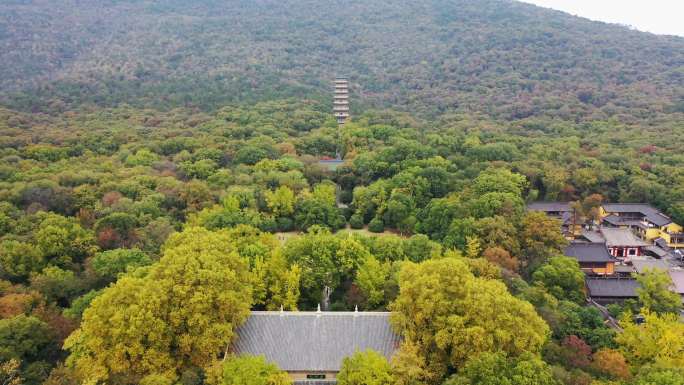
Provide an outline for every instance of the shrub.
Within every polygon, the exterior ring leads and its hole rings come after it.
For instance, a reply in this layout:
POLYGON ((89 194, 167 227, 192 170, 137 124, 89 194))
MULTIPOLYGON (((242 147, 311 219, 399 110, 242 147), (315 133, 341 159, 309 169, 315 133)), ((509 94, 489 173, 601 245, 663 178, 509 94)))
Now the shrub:
POLYGON ((360 213, 356 213, 351 216, 349 221, 351 228, 355 229, 359 229, 363 228, 364 224, 363 217, 360 213))
POLYGON ((384 232, 384 224, 382 220, 378 218, 373 218, 375 219, 371 220, 368 226, 368 231, 376 233, 380 233, 384 232))

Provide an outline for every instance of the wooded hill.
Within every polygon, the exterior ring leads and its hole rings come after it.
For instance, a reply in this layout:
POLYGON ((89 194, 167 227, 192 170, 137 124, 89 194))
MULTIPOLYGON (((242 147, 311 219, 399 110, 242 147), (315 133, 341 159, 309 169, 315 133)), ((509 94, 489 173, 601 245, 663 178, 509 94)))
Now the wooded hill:
POLYGON ((137 106, 169 108, 183 106, 209 110, 234 102, 242 103, 285 97, 328 98, 331 80, 337 73, 351 76, 355 109, 388 106, 431 117, 447 112, 474 112, 508 120, 543 115, 572 120, 618 118, 626 122, 650 119, 684 111, 684 39, 638 32, 516 2, 500 0, 433 0, 413 2, 347 0, 343 1, 318 0, 158 1, 66 1, 4 1, 0 6, 0 88, 8 91, 1 96, 5 105, 26 110, 59 110, 90 102, 107 107, 125 103, 137 106))
POLYGON ((580 224, 592 217, 602 202, 647 202, 684 224, 684 39, 646 34, 505 0, 394 2, 390 1, 267 0, 242 1, 4 0, 0 5, 0 140, 0 383, 14 385, 187 385, 290 384, 290 377, 260 357, 225 355, 250 310, 314 310, 322 302, 332 310, 393 311, 391 322, 404 341, 391 362, 373 352, 360 352, 342 363, 339 385, 679 385, 684 383, 684 325, 678 319, 683 306, 668 274, 656 270, 640 276, 638 296, 607 308, 625 332, 608 328, 600 311, 586 303, 584 275, 577 260, 563 255, 566 244, 558 220, 525 209, 534 200, 573 201, 580 224), (339 129, 332 112, 332 78, 348 74, 352 85, 352 119, 339 129), (332 171, 318 160, 341 153, 344 163, 332 171), (632 321, 636 313, 644 315, 644 324, 632 321))

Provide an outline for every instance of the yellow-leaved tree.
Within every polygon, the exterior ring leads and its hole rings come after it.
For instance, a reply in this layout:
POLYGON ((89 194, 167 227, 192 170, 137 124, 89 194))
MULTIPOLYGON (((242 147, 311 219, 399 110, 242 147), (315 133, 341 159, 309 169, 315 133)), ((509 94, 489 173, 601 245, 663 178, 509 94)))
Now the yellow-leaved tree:
MULTIPOLYGON (((405 263, 399 275, 400 294, 390 307, 393 312, 392 321, 395 328, 404 338, 404 344, 410 344, 415 352, 413 361, 426 363, 424 368, 418 368, 424 375, 423 382, 430 384, 440 383, 448 372, 461 368, 468 358, 483 352, 505 352, 510 358, 526 353, 538 353, 549 335, 549 327, 537 314, 531 304, 512 296, 502 282, 474 276, 465 262, 459 258, 447 257, 441 259, 425 261, 419 264, 405 263)), ((406 364, 395 360, 395 366, 407 372, 406 364)))
POLYGON ((81 325, 65 342, 65 348, 71 352, 68 362, 90 383, 105 382, 136 384, 146 377, 159 376, 173 379, 186 368, 205 367, 225 352, 234 335, 234 329, 246 320, 252 303, 252 277, 247 259, 238 254, 226 232, 214 232, 200 228, 189 228, 182 232, 172 235, 165 246, 163 256, 158 263, 121 278, 98 297, 84 313, 81 325))
POLYGON ((631 314, 625 313, 620 322, 625 331, 617 335, 615 339, 631 366, 638 368, 647 365, 662 367, 684 367, 684 325, 677 314, 667 313, 660 315, 645 308, 641 310, 645 321, 639 324, 633 322, 631 314))

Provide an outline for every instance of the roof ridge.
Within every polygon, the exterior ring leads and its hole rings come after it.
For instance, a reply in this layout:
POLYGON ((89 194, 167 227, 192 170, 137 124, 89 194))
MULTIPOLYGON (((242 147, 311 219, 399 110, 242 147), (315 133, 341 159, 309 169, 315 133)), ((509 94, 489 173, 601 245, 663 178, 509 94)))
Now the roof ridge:
POLYGON ((602 203, 602 205, 616 204, 627 205, 641 205, 654 207, 650 203, 642 202, 604 202, 606 203, 602 203))
POLYGON ((367 315, 389 315, 393 312, 385 311, 387 312, 377 311, 361 311, 357 312, 353 311, 320 311, 322 312, 314 311, 278 311, 251 311, 250 314, 261 315, 291 315, 304 316, 339 315, 354 315, 358 316, 367 315))

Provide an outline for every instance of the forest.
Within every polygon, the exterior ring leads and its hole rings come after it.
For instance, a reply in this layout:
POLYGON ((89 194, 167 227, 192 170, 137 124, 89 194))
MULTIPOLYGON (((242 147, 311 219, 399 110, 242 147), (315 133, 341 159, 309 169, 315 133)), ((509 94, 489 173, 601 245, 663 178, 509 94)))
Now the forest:
POLYGON ((180 108, 167 112, 132 108, 94 109, 49 115, 3 110, 0 122, 2 149, 0 273, 3 280, 0 301, 0 354, 26 384, 67 384, 91 381, 117 384, 234 383, 213 372, 235 325, 243 322, 250 309, 312 310, 327 299, 331 310, 392 310, 406 343, 388 370, 392 384, 489 384, 484 367, 502 367, 491 374, 522 371, 540 384, 673 384, 682 379, 684 327, 672 314, 679 310, 655 276, 638 303, 610 308, 629 325, 631 312, 646 312, 668 332, 631 324, 620 334, 605 326, 598 310, 584 305, 583 274, 575 260, 561 256, 565 241, 556 220, 524 209, 527 201, 541 199, 574 200, 588 206, 601 201, 649 201, 682 221, 684 188, 680 152, 672 150, 665 125, 646 138, 642 129, 615 122, 563 123, 537 119, 505 124, 454 114, 431 124, 394 110, 367 111, 339 129, 327 106, 313 101, 281 100, 246 106, 227 106, 212 114, 180 108), (333 155, 340 144, 346 161, 334 171, 318 163, 319 158, 333 155), (414 314, 432 314, 418 324, 414 314), (676 382, 648 382, 663 376, 676 382), (332 291, 328 299, 321 295, 325 286, 332 291), (434 298, 435 291, 452 294, 434 298), (467 358, 482 350, 477 360, 467 358))
POLYGON ((233 356, 227 348, 252 310, 313 311, 321 304, 332 311, 392 311, 391 324, 403 340, 392 360, 368 350, 345 359, 337 380, 339 385, 680 385, 684 383, 684 323, 680 323, 681 300, 668 291, 669 282, 657 272, 641 275, 638 300, 608 306, 620 328, 609 327, 596 307, 587 306, 583 274, 576 260, 562 255, 567 243, 558 220, 524 209, 529 201, 573 201, 586 217, 602 202, 646 202, 684 224, 684 38, 646 34, 508 0, 437 0, 400 4, 390 1, 178 1, 108 0, 14 1, 0 3, 0 380, 2 384, 284 385, 292 382, 281 369, 257 356, 233 356), (332 114, 332 78, 341 73, 350 77, 352 119, 340 128, 332 114), (319 162, 339 153, 344 161, 335 169, 319 162))
POLYGON ((541 115, 569 121, 617 119, 627 123, 653 121, 684 110, 683 84, 684 42, 680 37, 651 35, 509 0, 433 0, 400 3, 390 0, 236 0, 228 1, 206 0, 110 0, 76 1, 7 0, 0 4, 0 102, 22 111, 61 112, 86 104, 110 107, 125 105, 168 110, 179 106, 211 111, 232 103, 243 104, 287 98, 328 100, 330 80, 337 75, 349 76, 359 101, 353 108, 390 108, 433 119, 449 112, 476 114, 509 121, 541 115))

